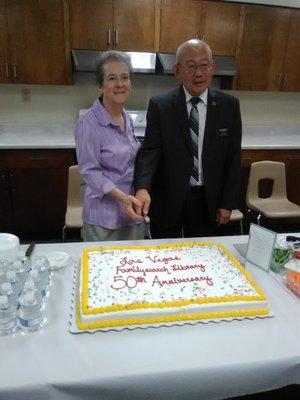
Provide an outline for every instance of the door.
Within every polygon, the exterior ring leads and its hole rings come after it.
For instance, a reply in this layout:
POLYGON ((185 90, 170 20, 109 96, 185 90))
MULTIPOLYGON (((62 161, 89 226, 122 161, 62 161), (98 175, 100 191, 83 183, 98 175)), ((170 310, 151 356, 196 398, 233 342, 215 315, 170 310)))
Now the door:
POLYGON ((238 71, 236 81, 236 89, 245 90, 279 90, 281 69, 284 57, 289 26, 290 10, 284 8, 265 6, 248 5, 246 8, 243 33, 238 60, 238 71))
POLYGON ((70 3, 71 43, 72 41, 72 48, 79 49, 88 49, 105 50, 112 47, 113 31, 113 0, 72 0, 70 3))
POLYGON ((156 0, 114 0, 114 46, 116 49, 132 51, 147 51, 151 52, 155 50, 156 30, 156 0))
POLYGON ((67 168, 61 168, 50 167, 46 168, 24 168, 11 170, 12 179, 13 201, 13 205, 15 221, 15 232, 20 233, 47 232, 59 231, 63 225, 65 208, 61 205, 65 204, 67 184, 67 168))
POLYGON ((213 55, 224 56, 236 56, 236 50, 239 33, 239 29, 241 6, 240 4, 222 3, 218 2, 204 1, 203 4, 205 16, 204 34, 203 38, 209 45, 212 51, 213 55))
POLYGON ((13 214, 11 196, 10 181, 9 170, 2 168, 0 168, 0 194, 1 192, 0 199, 0 232, 13 232, 13 214))
POLYGON ((187 40, 197 37, 201 39, 204 33, 204 15, 202 2, 198 0, 162 0, 161 19, 161 23, 160 52, 171 53, 176 53, 178 46, 187 40))
POLYGON ((42 149, 36 149, 34 150, 4 150, 0 152, 0 188, 1 192, 0 201, 0 231, 7 226, 10 232, 17 234, 24 233, 60 232, 64 224, 64 217, 66 208, 68 167, 75 164, 75 154, 73 149, 62 149, 58 150, 42 149))
POLYGON ((9 0, 7 4, 9 43, 11 51, 10 58, 10 64, 12 69, 13 83, 58 84, 62 84, 71 83, 71 70, 68 25, 68 5, 66 0, 45 0, 41 1, 31 0, 9 0))
POLYGON ((10 76, 11 72, 9 69, 8 40, 7 21, 7 9, 6 0, 0 0, 0 83, 6 83, 10 82, 10 76))
POLYGON ((282 86, 282 91, 300 91, 300 10, 294 10, 291 12, 289 32, 286 49, 285 56, 282 68, 283 79, 282 86))

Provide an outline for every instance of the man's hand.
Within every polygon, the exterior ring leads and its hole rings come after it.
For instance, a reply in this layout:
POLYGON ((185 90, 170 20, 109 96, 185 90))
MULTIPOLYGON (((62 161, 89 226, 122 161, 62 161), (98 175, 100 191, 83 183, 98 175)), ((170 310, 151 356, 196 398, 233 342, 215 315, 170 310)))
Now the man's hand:
POLYGON ((146 189, 138 189, 135 194, 135 198, 140 202, 140 206, 136 205, 134 207, 136 214, 140 215, 144 217, 148 215, 149 208, 151 201, 150 195, 146 189))
POLYGON ((128 216, 133 219, 141 220, 142 218, 141 214, 136 213, 135 209, 137 208, 141 209, 142 205, 140 201, 133 196, 129 195, 126 194, 119 189, 115 188, 109 193, 110 197, 122 203, 125 211, 128 216))
POLYGON ((217 209, 217 212, 216 223, 217 221, 218 225, 222 225, 227 223, 230 219, 231 214, 231 210, 224 209, 220 208, 217 209))
POLYGON ((136 197, 130 195, 126 195, 122 200, 122 201, 126 214, 133 219, 136 219, 141 220, 142 218, 142 216, 135 212, 136 208, 141 208, 141 202, 135 198, 136 197))

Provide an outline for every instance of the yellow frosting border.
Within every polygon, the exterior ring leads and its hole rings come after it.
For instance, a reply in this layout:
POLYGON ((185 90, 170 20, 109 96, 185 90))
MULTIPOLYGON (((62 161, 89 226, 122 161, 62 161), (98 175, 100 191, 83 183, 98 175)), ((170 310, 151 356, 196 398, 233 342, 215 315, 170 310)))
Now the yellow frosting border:
MULTIPOLYGON (((264 293, 251 276, 244 268, 238 260, 233 256, 231 252, 222 245, 211 242, 178 242, 151 246, 119 246, 97 247, 89 248, 83 250, 83 260, 82 265, 83 269, 82 302, 81 306, 83 315, 97 314, 109 312, 147 308, 157 308, 178 307, 193 304, 199 304, 244 301, 250 301, 266 300, 264 293), (210 246, 216 248, 224 253, 238 269, 248 282, 257 292, 258 296, 229 296, 217 298, 208 298, 188 300, 184 300, 156 303, 134 303, 127 305, 118 305, 94 308, 89 310, 88 305, 88 257, 89 253, 97 251, 123 250, 140 249, 140 250, 181 247, 194 247, 196 246, 210 246)), ((269 309, 257 310, 251 310, 207 313, 157 317, 152 317, 141 319, 126 319, 114 320, 105 320, 97 322, 93 322, 85 323, 81 321, 80 314, 80 302, 79 305, 79 315, 77 312, 77 324, 84 327, 82 329, 94 329, 93 326, 98 327, 139 324, 161 322, 169 322, 181 320, 186 320, 229 317, 238 316, 248 316, 265 315, 269 313, 269 309)))
POLYGON ((90 330, 103 328, 123 327, 122 326, 159 324, 183 321, 189 321, 209 319, 235 318, 239 318, 263 316, 267 316, 270 312, 269 308, 259 309, 240 310, 230 311, 214 312, 190 314, 175 314, 164 316, 160 316, 141 318, 129 318, 112 320, 110 319, 100 321, 84 322, 81 319, 80 306, 79 302, 77 303, 76 320, 78 328, 82 330, 90 330))

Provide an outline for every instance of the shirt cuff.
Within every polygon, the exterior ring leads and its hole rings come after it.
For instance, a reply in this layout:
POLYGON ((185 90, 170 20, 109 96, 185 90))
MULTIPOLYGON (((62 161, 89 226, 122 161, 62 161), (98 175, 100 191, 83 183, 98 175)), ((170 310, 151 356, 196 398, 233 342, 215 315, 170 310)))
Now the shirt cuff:
POLYGON ((118 187, 111 181, 108 181, 104 183, 102 189, 102 197, 103 197, 108 193, 112 191, 114 189, 118 187))

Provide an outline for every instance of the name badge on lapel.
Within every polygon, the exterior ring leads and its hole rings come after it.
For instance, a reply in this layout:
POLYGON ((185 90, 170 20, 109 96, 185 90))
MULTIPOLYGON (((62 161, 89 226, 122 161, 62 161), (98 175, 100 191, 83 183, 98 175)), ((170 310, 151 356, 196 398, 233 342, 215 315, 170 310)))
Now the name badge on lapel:
POLYGON ((217 135, 218 139, 222 139, 228 137, 229 133, 229 132, 228 128, 222 128, 224 129, 219 129, 217 133, 217 135))

